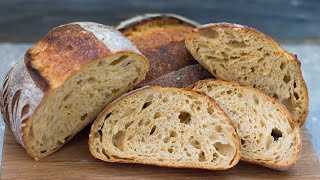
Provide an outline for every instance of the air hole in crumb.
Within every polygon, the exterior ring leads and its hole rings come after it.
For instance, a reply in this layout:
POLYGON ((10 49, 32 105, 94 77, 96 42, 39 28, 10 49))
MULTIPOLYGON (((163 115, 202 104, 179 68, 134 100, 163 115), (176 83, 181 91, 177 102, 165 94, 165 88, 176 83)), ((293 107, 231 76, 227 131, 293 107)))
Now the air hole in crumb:
POLYGON ((241 139, 241 145, 245 144, 245 140, 241 139))
POLYGON ((282 133, 279 129, 275 128, 273 128, 271 134, 271 135, 274 139, 274 141, 277 141, 281 136, 282 138, 282 133))
POLYGON ((168 102, 170 100, 166 97, 165 97, 161 100, 164 102, 168 102))
POLYGON ((162 115, 162 113, 160 112, 156 112, 154 116, 155 119, 160 118, 162 115))
POLYGON ((205 154, 202 150, 199 154, 199 159, 198 157, 199 162, 204 162, 206 159, 205 154))
POLYGON ((216 125, 218 126, 215 126, 215 131, 219 133, 222 131, 222 127, 220 125, 216 125))
POLYGON ((228 42, 229 45, 233 47, 238 48, 246 47, 247 46, 244 42, 240 41, 232 40, 228 42))
POLYGON ((195 139, 191 140, 191 145, 197 149, 201 149, 201 145, 198 140, 193 140, 195 139))
POLYGON ((179 119, 180 119, 180 123, 189 124, 190 124, 191 119, 191 115, 187 112, 180 112, 179 119))
POLYGON ((259 105, 259 100, 254 94, 253 99, 255 104, 258 105, 259 105))
POLYGON ((231 94, 232 92, 233 91, 229 90, 228 89, 227 94, 231 94))
POLYGON ((156 125, 154 125, 151 130, 150 135, 151 135, 155 132, 156 128, 156 125))
POLYGON ((86 113, 82 116, 81 116, 80 120, 82 121, 86 119, 88 116, 88 114, 86 113))
POLYGON ((168 143, 170 139, 170 137, 165 137, 167 138, 164 138, 163 142, 166 143, 168 143))
POLYGON ((296 82, 295 80, 293 84, 294 88, 298 87, 296 86, 296 82))
POLYGON ((287 84, 290 82, 291 78, 289 75, 285 75, 283 79, 283 81, 287 84))
POLYGON ((171 131, 170 133, 170 137, 177 137, 177 133, 175 131, 171 131))
POLYGON ((278 99, 280 97, 276 94, 275 94, 272 96, 276 99, 278 99))
POLYGON ((134 121, 131 121, 125 124, 125 129, 126 129, 132 125, 134 121))
POLYGON ((251 68, 250 69, 252 73, 255 72, 255 68, 253 67, 251 68))
POLYGON ((105 149, 103 147, 102 152, 107 158, 108 159, 110 159, 110 157, 107 153, 105 149))
POLYGON ((222 144, 221 142, 217 142, 212 145, 215 147, 215 148, 221 155, 226 156, 231 152, 233 152, 229 150, 233 147, 229 144, 222 144))
POLYGON ((110 113, 106 115, 105 120, 106 120, 110 117, 112 113, 110 113))
POLYGON ((145 122, 145 126, 147 126, 152 122, 149 120, 145 122))
POLYGON ((110 65, 116 65, 123 61, 124 60, 129 56, 125 55, 123 56, 122 56, 119 58, 113 61, 110 65))
POLYGON ((296 100, 299 100, 299 96, 298 93, 294 92, 294 96, 296 100))
POLYGON ((21 117, 22 118, 28 113, 30 108, 29 104, 27 104, 22 108, 21 117))
POLYGON ((67 99, 72 95, 70 94, 66 94, 68 95, 64 96, 63 101, 67 101, 67 99))
POLYGON ((211 116, 214 112, 214 109, 210 107, 209 108, 208 106, 207 111, 211 116))
POLYGON ((46 153, 47 151, 48 150, 45 150, 41 151, 41 153, 46 153))
POLYGON ((125 142, 126 136, 126 132, 121 130, 119 131, 114 135, 113 134, 112 140, 112 144, 120 150, 123 151, 124 149, 125 142))
POLYGON ((199 31, 200 35, 204 37, 213 39, 218 37, 219 35, 220 34, 216 31, 212 29, 208 28, 204 29, 202 29, 199 31))
POLYGON ((280 70, 284 70, 285 69, 287 65, 286 62, 282 62, 280 65, 280 70))
POLYGON ((151 102, 148 102, 144 103, 144 104, 142 108, 143 109, 145 109, 153 103, 151 102))
POLYGON ((168 150, 169 153, 172 153, 173 151, 172 147, 171 149, 170 147, 168 150))

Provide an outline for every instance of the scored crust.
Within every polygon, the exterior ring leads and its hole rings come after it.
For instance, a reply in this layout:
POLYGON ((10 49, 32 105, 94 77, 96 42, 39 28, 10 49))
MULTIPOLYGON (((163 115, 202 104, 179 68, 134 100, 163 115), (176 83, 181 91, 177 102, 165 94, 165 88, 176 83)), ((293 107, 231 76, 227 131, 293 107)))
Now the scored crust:
MULTIPOLYGON (((164 88, 156 86, 147 86, 135 90, 123 95, 111 103, 106 107, 104 111, 102 111, 94 123, 93 123, 89 137, 89 149, 92 155, 97 158, 107 162, 130 163, 134 163, 151 165, 168 167, 183 168, 196 168, 214 170, 224 170, 232 167, 237 164, 240 158, 240 142, 235 131, 233 123, 231 121, 222 109, 216 104, 214 100, 200 92, 198 92, 188 89, 168 88, 164 88), (152 161, 146 160, 142 158, 133 159, 129 158, 121 158, 116 156, 110 155, 112 157, 117 157, 110 159, 109 155, 106 155, 105 152, 103 154, 98 152, 96 148, 99 148, 96 139, 102 138, 102 133, 100 138, 96 136, 98 132, 102 127, 106 119, 110 117, 110 111, 116 111, 117 107, 125 101, 133 97, 135 102, 140 95, 144 95, 144 93, 148 93, 148 91, 165 92, 173 92, 177 94, 181 93, 182 94, 188 94, 195 97, 202 99, 203 98, 213 104, 217 111, 221 112, 224 117, 226 118, 228 126, 233 127, 228 132, 233 132, 232 136, 237 148, 236 152, 229 166, 221 167, 212 167, 196 165, 197 164, 191 165, 182 165, 178 163, 167 162, 165 163, 158 161, 152 161)), ((114 131, 119 128, 115 128, 114 131)), ((120 121, 122 119, 117 119, 120 121)))
POLYGON ((185 43, 191 54, 207 69, 216 77, 219 79, 238 82, 242 85, 248 85, 256 87, 264 91, 269 95, 274 97, 287 107, 301 127, 305 123, 308 112, 308 91, 300 69, 301 63, 298 61, 297 56, 286 51, 268 36, 257 30, 249 27, 236 24, 224 23, 212 23, 200 27, 193 30, 187 37, 185 43))
POLYGON ((170 14, 148 14, 131 18, 120 23, 116 28, 129 38, 150 61, 150 70, 147 74, 146 79, 137 87, 141 87, 145 85, 158 85, 162 86, 185 87, 199 80, 208 78, 213 76, 202 66, 196 66, 198 63, 190 54, 186 48, 184 42, 185 38, 189 32, 191 32, 194 28, 199 26, 199 24, 181 16, 170 14))
MULTIPOLYGON (((82 22, 63 25, 53 29, 43 38, 25 53, 24 57, 20 58, 19 60, 8 73, 3 83, 1 107, 3 117, 18 143, 22 145, 27 150, 28 154, 37 160, 53 153, 74 136, 80 130, 93 120, 95 112, 85 115, 82 123, 72 130, 68 130, 68 135, 57 147, 42 152, 38 154, 32 148, 31 141, 27 140, 34 136, 33 131, 29 130, 37 125, 32 121, 37 117, 42 117, 40 110, 44 105, 48 106, 48 98, 53 96, 52 94, 63 91, 65 82, 71 83, 78 75, 85 78, 88 74, 81 75, 81 70, 85 69, 89 69, 96 64, 102 68, 108 67, 101 62, 115 61, 115 58, 130 57, 136 59, 132 64, 140 66, 139 77, 127 87, 116 92, 117 96, 124 90, 132 89, 135 85, 144 78, 148 68, 148 61, 132 43, 119 32, 112 28, 104 25, 88 22, 82 22)), ((129 58, 124 58, 116 62, 121 63, 129 58)), ((57 103, 62 94, 60 93, 57 98, 57 103)), ((49 113, 51 108, 44 110, 49 113)), ((96 79, 90 79, 91 82, 96 79)), ((45 129, 45 126, 39 129, 45 129)), ((47 128, 48 132, 52 130, 47 128)), ((73 96, 72 92, 69 96, 73 96)), ((39 118, 44 120, 47 118, 39 118)), ((46 123, 42 122, 39 125, 46 123)), ((48 121, 49 124, 53 122, 48 121)))
POLYGON ((212 79, 206 79, 198 82, 192 85, 192 89, 206 94, 216 100, 216 101, 225 111, 233 121, 237 129, 241 142, 242 147, 241 160, 273 169, 280 170, 287 170, 297 163, 299 155, 301 151, 302 143, 302 139, 299 126, 295 121, 291 113, 281 104, 274 98, 269 96, 260 90, 249 86, 241 86, 238 83, 212 79), (262 146, 263 143, 266 143, 267 150, 264 154, 269 154, 272 150, 280 157, 272 160, 270 159, 273 154, 267 157, 265 155, 259 156, 257 151, 257 147, 262 146), (263 132, 264 135, 248 145, 246 141, 249 136, 256 139, 256 133, 258 128, 259 133, 263 132), (282 143, 282 146, 287 146, 284 144, 293 144, 287 149, 282 149, 280 145, 276 143, 282 143), (251 112, 251 101, 252 97, 255 105, 253 112, 251 112), (263 111, 267 109, 270 110, 277 110, 277 112, 272 112, 272 115, 266 115, 271 112, 265 112, 263 111), (258 116, 248 121, 246 120, 250 118, 251 114, 257 114, 258 116), (271 127, 273 127, 270 137, 268 136, 269 131, 271 127), (252 125, 251 124, 255 125, 253 130, 250 130, 252 125), (279 122, 277 122, 272 120, 277 118, 279 122), (280 125, 279 117, 283 124, 280 125), (266 122, 265 120, 273 121, 272 122, 266 122), (264 140, 265 136, 267 138, 266 142, 264 140), (280 161, 282 157, 285 161, 280 161), (246 133, 249 128, 250 132, 246 133), (283 130, 286 126, 287 130, 283 130), (294 135, 294 139, 290 137, 294 135), (268 141, 271 137, 272 141, 268 141), (250 148, 249 146, 255 146, 250 148), (293 149, 290 147, 294 146, 293 149))

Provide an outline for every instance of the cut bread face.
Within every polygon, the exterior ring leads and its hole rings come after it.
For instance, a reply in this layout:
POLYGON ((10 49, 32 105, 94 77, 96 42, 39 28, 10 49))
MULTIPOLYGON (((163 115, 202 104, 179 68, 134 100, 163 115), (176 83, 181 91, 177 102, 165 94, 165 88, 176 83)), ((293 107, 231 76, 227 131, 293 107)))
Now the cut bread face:
POLYGON ((293 115, 298 123, 301 127, 304 123, 308 114, 308 94, 305 82, 302 75, 300 67, 300 63, 295 56, 287 52, 268 36, 254 29, 239 25, 224 23, 218 23, 216 24, 209 24, 195 29, 187 37, 185 42, 188 49, 195 59, 213 74, 216 78, 228 81, 234 81, 244 85, 253 86, 262 90, 282 103, 293 115))
POLYGON ((291 114, 285 107, 273 98, 265 94, 260 90, 247 86, 242 86, 237 83, 217 80, 204 80, 195 84, 193 88, 195 90, 206 94, 214 99, 229 116, 233 122, 237 130, 237 132, 241 140, 241 158, 242 160, 279 170, 284 170, 289 168, 296 163, 301 149, 301 136, 299 128, 291 114))
POLYGON ((92 155, 97 158, 109 162, 136 163, 182 168, 199 168, 215 170, 221 170, 230 168, 237 164, 240 158, 240 143, 234 127, 230 119, 213 100, 209 97, 191 90, 172 88, 155 87, 147 87, 133 91, 120 98, 108 105, 106 109, 100 114, 92 126, 89 138, 89 148, 92 155))
POLYGON ((30 154, 38 160, 54 152, 70 139, 96 117, 103 107, 122 94, 133 88, 137 83, 141 81, 146 73, 145 64, 145 58, 134 53, 126 52, 122 52, 109 56, 95 60, 85 65, 65 82, 63 86, 55 89, 46 96, 32 116, 32 123, 28 124, 24 130, 26 135, 25 140, 25 145, 29 154, 30 154))

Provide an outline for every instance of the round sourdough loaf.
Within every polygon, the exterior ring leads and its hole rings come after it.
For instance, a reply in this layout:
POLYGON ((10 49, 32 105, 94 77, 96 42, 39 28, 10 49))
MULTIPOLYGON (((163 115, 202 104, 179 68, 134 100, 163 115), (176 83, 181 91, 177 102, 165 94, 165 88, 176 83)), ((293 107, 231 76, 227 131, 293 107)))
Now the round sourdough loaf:
POLYGON ((185 87, 199 80, 208 78, 212 78, 212 75, 195 60, 190 54, 185 46, 184 41, 188 33, 189 33, 195 28, 199 26, 199 24, 184 17, 172 14, 148 14, 131 18, 120 23, 116 28, 129 38, 150 61, 150 70, 147 74, 146 79, 137 87, 141 87, 145 85, 157 85, 169 87, 185 87))
POLYGON ((16 139, 27 151, 30 156, 38 160, 55 152, 96 117, 99 112, 110 102, 122 94, 133 88, 137 84, 143 80, 148 69, 148 61, 131 42, 118 31, 108 26, 90 22, 81 22, 63 25, 53 29, 24 54, 21 58, 8 73, 4 80, 1 96, 1 107, 3 118, 16 139))

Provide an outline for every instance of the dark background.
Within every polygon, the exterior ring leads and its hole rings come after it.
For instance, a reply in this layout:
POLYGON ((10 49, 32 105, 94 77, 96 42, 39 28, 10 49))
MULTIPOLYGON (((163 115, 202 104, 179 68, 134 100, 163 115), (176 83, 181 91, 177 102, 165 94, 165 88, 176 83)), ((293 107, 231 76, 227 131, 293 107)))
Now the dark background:
POLYGON ((229 1, 225 0, 203 1, 192 0, 180 1, 161 0, 159 1, 137 0, 127 0, 123 1, 117 0, 50 0, 0 0, 0 42, 34 42, 44 35, 51 29, 56 26, 70 22, 81 21, 91 21, 109 25, 114 25, 127 18, 144 13, 176 13, 188 17, 201 23, 218 22, 227 22, 243 24, 254 27, 266 33, 277 40, 283 42, 289 41, 290 42, 320 42, 320 0, 235 0, 229 1))

